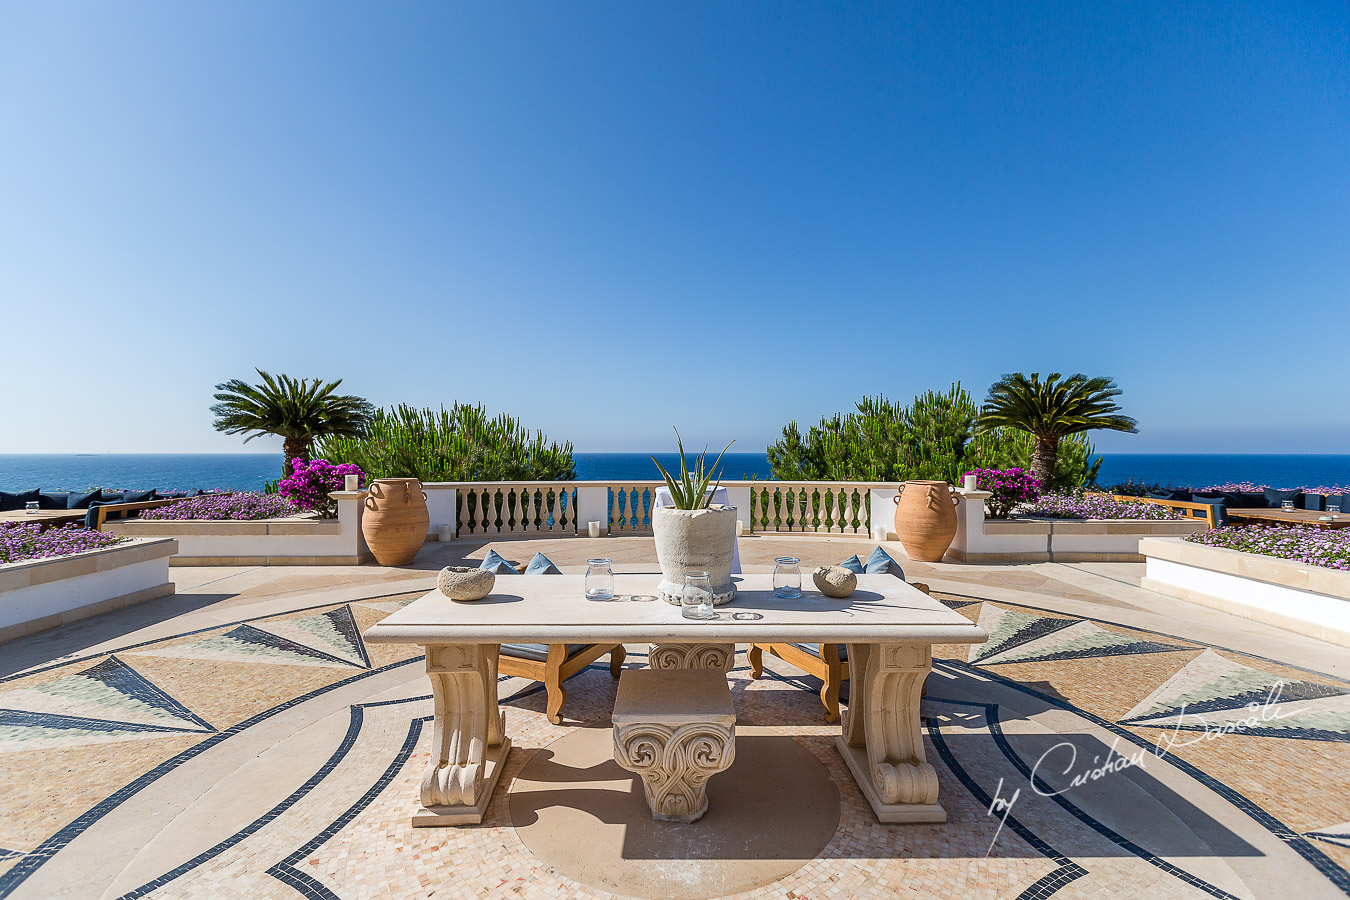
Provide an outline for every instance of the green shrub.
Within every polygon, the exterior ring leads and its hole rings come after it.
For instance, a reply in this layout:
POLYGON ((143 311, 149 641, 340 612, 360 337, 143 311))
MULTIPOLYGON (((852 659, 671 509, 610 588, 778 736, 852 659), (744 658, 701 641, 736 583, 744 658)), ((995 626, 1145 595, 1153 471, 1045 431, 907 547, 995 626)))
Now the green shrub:
MULTIPOLYGON (((958 381, 946 392, 926 391, 905 407, 881 396, 862 398, 854 412, 829 416, 803 434, 795 420, 783 428, 783 437, 767 449, 774 479, 783 480, 836 481, 876 481, 939 480, 959 484, 963 473, 977 469, 1029 468, 1035 439, 1028 433, 1004 428, 975 434, 979 407, 958 381)), ((1063 438, 1051 489, 1094 483, 1100 463, 1089 440, 1080 433, 1063 438)))
POLYGON ((320 438, 316 446, 317 455, 334 463, 355 463, 369 478, 416 477, 425 482, 444 481, 534 481, 575 479, 575 470, 572 443, 549 442, 541 432, 530 433, 517 419, 505 414, 490 417, 483 407, 457 403, 447 410, 419 409, 406 405, 376 411, 363 437, 320 438))

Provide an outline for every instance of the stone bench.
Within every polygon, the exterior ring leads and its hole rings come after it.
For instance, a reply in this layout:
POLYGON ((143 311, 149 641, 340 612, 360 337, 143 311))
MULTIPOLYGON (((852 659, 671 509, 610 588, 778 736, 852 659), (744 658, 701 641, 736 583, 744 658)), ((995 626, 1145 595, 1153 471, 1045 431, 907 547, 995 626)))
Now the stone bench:
POLYGON ((646 800, 654 819, 685 823, 695 822, 707 811, 706 783, 711 776, 728 768, 734 760, 735 714, 725 673, 720 669, 626 670, 621 677, 612 717, 615 760, 620 766, 638 775, 643 781, 646 800))

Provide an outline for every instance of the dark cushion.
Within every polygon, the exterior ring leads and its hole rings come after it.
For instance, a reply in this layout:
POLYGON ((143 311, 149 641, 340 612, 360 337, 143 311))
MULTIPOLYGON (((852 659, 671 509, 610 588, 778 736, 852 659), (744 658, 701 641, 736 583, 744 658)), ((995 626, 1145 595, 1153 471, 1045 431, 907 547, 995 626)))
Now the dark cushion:
POLYGON ((84 521, 84 528, 94 530, 96 515, 96 508, 109 504, 99 501, 94 501, 89 504, 84 521))
POLYGON ((561 574, 560 570, 542 553, 537 552, 527 565, 524 574, 532 575, 539 574, 561 574))
POLYGON ((1264 501, 1267 508, 1280 508, 1283 501, 1288 500, 1293 501, 1297 508, 1303 495, 1302 489, 1293 489, 1283 490, 1267 488, 1263 492, 1264 501))
POLYGON ((124 491, 121 502, 125 503, 142 502, 149 501, 155 499, 155 489, 145 491, 124 491))
POLYGON ((1159 492, 1150 491, 1147 495, 1151 499, 1171 500, 1173 499, 1171 491, 1159 492))
MULTIPOLYGON (((540 662, 546 662, 549 644, 500 644, 500 653, 508 656, 540 662)), ((570 659, 586 649, 590 645, 584 644, 572 644, 567 646, 567 658, 570 659)))
POLYGON ((491 571, 498 575, 505 574, 519 574, 514 566, 507 560, 494 550, 490 550, 480 566, 480 568, 491 571))
POLYGON ((869 556, 864 564, 864 571, 868 574, 892 574, 904 581, 904 573, 900 566, 879 546, 869 556))
POLYGON ((1324 509, 1328 509, 1334 505, 1339 506, 1340 513, 1350 513, 1350 505, 1345 495, 1327 495, 1325 500, 1324 509))
POLYGON ((93 503, 98 502, 100 495, 99 489, 85 493, 70 492, 67 496, 67 504, 66 508, 71 510, 86 509, 93 503))
POLYGON ((857 574, 861 574, 865 573, 865 566, 856 554, 855 554, 838 565, 857 574))
POLYGON ((1322 511, 1324 508, 1325 499, 1324 495, 1312 493, 1305 493, 1302 498, 1301 507, 1306 510, 1315 511, 1322 511))
POLYGON ((1167 490, 1169 491, 1156 492, 1152 491, 1148 492, 1148 497, 1154 499, 1188 502, 1191 500, 1192 495, 1189 490, 1167 490))
POLYGON ((13 493, 0 491, 0 511, 8 511, 25 510, 28 502, 33 501, 41 502, 40 491, 37 487, 30 491, 13 493))
POLYGON ((115 491, 103 490, 101 492, 100 501, 104 503, 117 503, 122 501, 124 495, 124 491, 115 491))
POLYGON ((1228 517, 1226 511, 1225 498, 1221 497, 1206 497, 1199 495, 1195 495, 1192 502, 1199 504, 1207 504, 1215 507, 1216 517, 1217 524, 1223 525, 1228 523, 1228 517))
POLYGON ((64 510, 68 508, 67 503, 68 494, 64 492, 41 492, 39 495, 39 508, 46 510, 64 510))

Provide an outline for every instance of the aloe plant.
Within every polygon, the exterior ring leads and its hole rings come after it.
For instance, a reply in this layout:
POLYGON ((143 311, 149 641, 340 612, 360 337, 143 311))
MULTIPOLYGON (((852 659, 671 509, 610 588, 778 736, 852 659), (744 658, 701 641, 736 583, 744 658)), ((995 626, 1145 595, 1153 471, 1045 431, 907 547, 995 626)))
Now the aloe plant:
POLYGON ((680 472, 677 480, 653 455, 652 460, 663 477, 670 491, 674 508, 684 510, 704 509, 710 506, 712 497, 720 483, 720 476, 711 492, 707 489, 712 478, 722 457, 734 441, 728 443, 711 466, 705 469, 706 449, 696 457, 695 464, 692 472, 687 463, 684 449, 677 429, 675 429, 680 460, 680 472))

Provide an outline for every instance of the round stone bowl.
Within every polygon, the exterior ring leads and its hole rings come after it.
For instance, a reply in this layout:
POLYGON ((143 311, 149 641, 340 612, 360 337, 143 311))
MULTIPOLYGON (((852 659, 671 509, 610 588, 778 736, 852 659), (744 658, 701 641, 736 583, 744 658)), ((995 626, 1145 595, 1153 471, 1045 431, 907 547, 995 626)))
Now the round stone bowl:
POLYGON ((855 590, 857 583, 856 574, 850 570, 839 566, 818 567, 811 576, 817 588, 823 595, 833 598, 843 598, 848 596, 855 590))
POLYGON ((453 601, 474 601, 487 596, 491 591, 495 583, 495 574, 489 570, 473 567, 450 567, 442 568, 437 579, 437 586, 441 593, 453 601))

